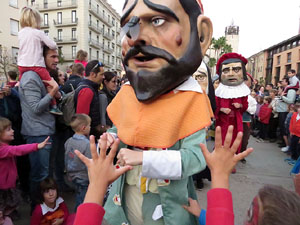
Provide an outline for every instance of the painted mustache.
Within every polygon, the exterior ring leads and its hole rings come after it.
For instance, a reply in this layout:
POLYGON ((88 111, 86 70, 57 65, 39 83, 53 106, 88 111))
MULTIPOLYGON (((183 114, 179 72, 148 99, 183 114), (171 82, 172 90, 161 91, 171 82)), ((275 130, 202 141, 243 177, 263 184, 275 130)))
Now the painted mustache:
POLYGON ((162 49, 157 48, 153 46, 148 45, 146 46, 135 46, 131 48, 125 56, 124 59, 124 63, 127 67, 128 65, 128 60, 133 57, 141 53, 143 54, 145 58, 160 58, 165 59, 168 63, 173 65, 178 63, 176 59, 171 54, 166 51, 162 49))

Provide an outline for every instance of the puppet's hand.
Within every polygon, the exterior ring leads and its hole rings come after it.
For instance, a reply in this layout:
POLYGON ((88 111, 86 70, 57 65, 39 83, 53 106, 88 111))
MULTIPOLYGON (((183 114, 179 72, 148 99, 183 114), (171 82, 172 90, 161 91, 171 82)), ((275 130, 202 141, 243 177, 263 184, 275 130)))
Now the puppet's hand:
POLYGON ((116 162, 122 166, 128 165, 132 166, 141 165, 143 160, 143 152, 138 151, 134 151, 126 148, 122 148, 119 152, 117 156, 118 160, 118 162, 116 162))
POLYGON ((229 114, 231 111, 231 109, 227 108, 222 108, 219 110, 226 114, 229 114))
POLYGON ((242 106, 242 104, 238 103, 232 103, 233 106, 237 109, 241 108, 242 106))

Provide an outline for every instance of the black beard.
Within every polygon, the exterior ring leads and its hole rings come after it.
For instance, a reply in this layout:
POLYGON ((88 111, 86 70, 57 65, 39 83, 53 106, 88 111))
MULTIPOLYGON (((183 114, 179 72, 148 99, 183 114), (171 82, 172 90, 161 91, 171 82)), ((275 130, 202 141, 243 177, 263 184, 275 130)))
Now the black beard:
POLYGON ((140 46, 134 47, 128 51, 125 57, 123 62, 126 73, 131 85, 135 92, 137 99, 142 102, 149 102, 154 100, 161 95, 166 93, 172 90, 188 79, 197 69, 201 63, 202 57, 201 48, 197 29, 193 28, 191 31, 190 41, 186 51, 184 55, 180 59, 176 60, 172 55, 164 50, 156 48, 152 46, 140 46), (157 58, 162 58, 166 60, 168 64, 157 71, 153 72, 146 70, 141 70, 136 73, 131 70, 128 66, 128 59, 136 55, 141 52, 146 56, 153 56, 157 58))

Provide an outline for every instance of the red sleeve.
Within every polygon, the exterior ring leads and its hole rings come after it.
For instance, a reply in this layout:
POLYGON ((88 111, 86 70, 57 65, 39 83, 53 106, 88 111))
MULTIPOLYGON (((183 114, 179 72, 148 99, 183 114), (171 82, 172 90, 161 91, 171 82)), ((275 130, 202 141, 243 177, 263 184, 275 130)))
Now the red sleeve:
POLYGON ((82 204, 78 207, 75 219, 75 221, 73 225, 80 225, 84 224, 95 225, 101 225, 105 212, 105 210, 99 205, 95 203, 86 203, 82 204), (90 215, 88 216, 85 215, 90 215))
POLYGON ((206 225, 234 225, 234 218, 233 205, 231 192, 228 189, 216 188, 208 191, 207 196, 207 206, 206 221, 206 225))
POLYGON ((77 104, 76 113, 82 113, 88 115, 89 115, 90 110, 90 106, 94 95, 93 91, 89 88, 85 88, 81 89, 78 95, 77 100, 77 104))
POLYGON ((37 150, 38 148, 38 144, 36 143, 32 143, 34 144, 26 144, 17 146, 13 146, 7 145, 6 144, 0 145, 0 159, 3 158, 18 156, 20 156, 25 155, 37 150))
POLYGON ((30 224, 31 225, 40 225, 42 220, 42 210, 40 205, 37 205, 34 210, 31 217, 30 224))
POLYGON ((62 202, 59 207, 63 210, 64 214, 63 220, 64 218, 64 223, 65 225, 68 218, 69 214, 69 213, 68 209, 65 203, 66 202, 62 202))
POLYGON ((242 112, 245 112, 248 108, 249 103, 248 102, 248 96, 244 97, 242 99, 242 112))

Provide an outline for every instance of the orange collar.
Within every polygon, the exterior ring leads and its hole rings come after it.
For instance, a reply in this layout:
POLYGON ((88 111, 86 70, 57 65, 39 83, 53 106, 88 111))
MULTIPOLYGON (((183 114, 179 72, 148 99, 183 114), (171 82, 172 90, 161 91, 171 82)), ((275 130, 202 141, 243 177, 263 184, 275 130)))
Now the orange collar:
POLYGON ((113 123, 117 127, 119 139, 127 145, 144 148, 146 147, 157 148, 168 148, 174 145, 177 141, 186 137, 210 125, 213 114, 210 106, 210 102, 206 94, 202 94, 190 91, 182 91, 175 93, 172 91, 162 96, 150 103, 142 103, 137 100, 133 88, 129 85, 124 85, 108 107, 107 110, 109 116, 113 123))

